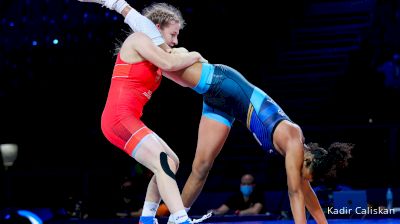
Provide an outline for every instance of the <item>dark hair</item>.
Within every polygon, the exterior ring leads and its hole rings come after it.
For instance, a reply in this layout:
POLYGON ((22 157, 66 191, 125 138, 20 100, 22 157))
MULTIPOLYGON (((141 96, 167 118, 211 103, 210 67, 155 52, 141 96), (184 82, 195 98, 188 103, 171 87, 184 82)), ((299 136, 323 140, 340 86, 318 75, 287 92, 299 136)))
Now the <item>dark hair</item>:
POLYGON ((318 143, 311 143, 307 144, 309 152, 312 154, 312 160, 306 162, 306 166, 310 168, 314 180, 322 180, 332 178, 336 178, 338 170, 346 168, 351 157, 351 151, 354 147, 354 144, 348 143, 343 143, 335 142, 330 145, 328 149, 325 149, 319 146, 318 143))

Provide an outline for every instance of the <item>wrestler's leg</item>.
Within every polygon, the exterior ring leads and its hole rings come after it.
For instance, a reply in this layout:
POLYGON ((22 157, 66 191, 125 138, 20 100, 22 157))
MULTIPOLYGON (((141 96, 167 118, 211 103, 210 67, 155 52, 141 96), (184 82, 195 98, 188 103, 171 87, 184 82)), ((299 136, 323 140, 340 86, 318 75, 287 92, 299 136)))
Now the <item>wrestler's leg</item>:
POLYGON ((190 208, 199 195, 206 181, 207 177, 215 159, 220 152, 227 138, 230 131, 230 127, 213 119, 211 119, 205 116, 202 116, 199 126, 198 135, 198 139, 195 157, 192 166, 192 171, 183 189, 182 194, 182 200, 186 208, 190 208))
MULTIPOLYGON (((179 211, 184 211, 183 203, 180 197, 180 193, 175 179, 175 175, 178 165, 171 159, 167 153, 170 149, 164 142, 159 140, 159 137, 154 134, 149 134, 143 139, 134 151, 133 156, 138 162, 142 164, 154 173, 155 179, 150 182, 146 198, 155 202, 156 197, 155 191, 156 193, 155 187, 157 186, 159 193, 169 209, 173 214, 179 211)), ((181 221, 176 222, 180 223, 181 221)), ((186 212, 185 214, 187 218, 186 212)))
MULTIPOLYGON (((159 193, 157 184, 156 177, 154 174, 149 183, 146 194, 145 201, 153 202, 159 204, 161 199, 160 193, 159 193)), ((177 155, 173 152, 161 138, 156 139, 163 145, 165 145, 168 147, 164 148, 169 158, 170 157, 174 162, 174 164, 176 168, 176 170, 178 170, 179 164, 179 159, 177 155)))
POLYGON ((156 177, 157 176, 153 175, 148 185, 147 192, 146 191, 145 201, 148 202, 153 202, 158 205, 160 205, 159 204, 161 200, 161 196, 159 192, 157 184, 156 177))
POLYGON ((154 224, 158 223, 158 222, 155 217, 161 200, 161 198, 156 181, 156 177, 157 176, 153 175, 148 185, 145 199, 139 221, 139 223, 144 224, 154 224))
MULTIPOLYGON (((155 176, 154 174, 150 181, 147 191, 145 201, 150 201, 159 204, 160 202, 161 197, 158 190, 157 182, 155 176)), ((177 155, 168 147, 166 148, 164 148, 169 158, 170 158, 173 160, 176 167, 176 170, 178 170, 179 166, 179 159, 177 155)), ((164 145, 168 145, 160 138, 158 140, 164 145)))

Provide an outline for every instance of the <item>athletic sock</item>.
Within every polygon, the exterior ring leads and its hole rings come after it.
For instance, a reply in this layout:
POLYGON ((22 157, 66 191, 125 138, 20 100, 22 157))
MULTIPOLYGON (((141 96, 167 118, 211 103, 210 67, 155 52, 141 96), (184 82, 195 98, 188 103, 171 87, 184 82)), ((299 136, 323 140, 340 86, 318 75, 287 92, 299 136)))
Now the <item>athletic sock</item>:
POLYGON ((174 222, 176 223, 174 224, 186 223, 186 221, 190 221, 189 217, 188 216, 186 211, 185 210, 181 210, 179 211, 178 211, 172 214, 174 222))

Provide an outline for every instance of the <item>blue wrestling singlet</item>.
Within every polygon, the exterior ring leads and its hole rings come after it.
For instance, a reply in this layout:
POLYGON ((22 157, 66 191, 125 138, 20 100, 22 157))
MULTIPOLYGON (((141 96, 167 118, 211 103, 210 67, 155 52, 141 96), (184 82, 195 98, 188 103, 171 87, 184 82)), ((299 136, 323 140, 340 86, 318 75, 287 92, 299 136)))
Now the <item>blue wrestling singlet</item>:
POLYGON ((262 148, 270 152, 271 149, 275 149, 273 145, 272 136, 275 128, 280 121, 287 120, 291 120, 273 99, 260 89, 256 87, 249 82, 237 71, 225 65, 214 65, 203 63, 201 78, 194 90, 203 95, 203 115, 220 122, 230 127, 235 119, 246 125, 262 148))

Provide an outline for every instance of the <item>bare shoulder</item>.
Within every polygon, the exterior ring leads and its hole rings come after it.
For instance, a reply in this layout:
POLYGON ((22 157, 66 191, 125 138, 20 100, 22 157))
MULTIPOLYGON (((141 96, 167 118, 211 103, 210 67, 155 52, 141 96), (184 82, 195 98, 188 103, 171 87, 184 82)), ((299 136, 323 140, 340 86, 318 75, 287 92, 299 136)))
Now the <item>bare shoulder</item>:
POLYGON ((285 120, 279 124, 279 127, 283 133, 285 133, 289 135, 298 135, 300 133, 302 136, 302 131, 299 125, 291 121, 285 120))
POLYGON ((141 48, 145 45, 146 39, 149 39, 146 35, 142 33, 137 32, 129 35, 125 40, 120 49, 121 57, 125 62, 132 63, 134 63, 145 60, 140 56, 139 52, 141 48))
POLYGON ((146 34, 140 32, 136 32, 129 35, 124 42, 122 46, 122 49, 127 48, 125 49, 129 49, 130 52, 133 49, 137 51, 140 51, 144 49, 151 48, 151 47, 153 44, 151 40, 146 34))
POLYGON ((286 154, 287 151, 289 147, 289 145, 298 144, 302 144, 304 137, 301 129, 300 126, 292 122, 292 121, 285 120, 281 122, 280 122, 276 128, 273 134, 273 141, 276 149, 282 154, 286 154))
POLYGON ((133 44, 134 43, 147 41, 151 41, 151 40, 146 34, 139 32, 135 32, 131 34, 127 37, 126 42, 133 44))

